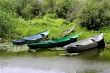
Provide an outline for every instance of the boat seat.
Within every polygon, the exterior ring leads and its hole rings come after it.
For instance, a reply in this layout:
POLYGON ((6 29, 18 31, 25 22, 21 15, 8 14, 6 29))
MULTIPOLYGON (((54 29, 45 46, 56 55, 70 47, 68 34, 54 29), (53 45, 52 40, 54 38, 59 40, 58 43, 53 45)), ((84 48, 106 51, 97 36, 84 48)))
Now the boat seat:
POLYGON ((94 42, 95 42, 97 41, 92 38, 90 39, 94 42))
POLYGON ((39 34, 43 37, 46 35, 43 34, 39 34))

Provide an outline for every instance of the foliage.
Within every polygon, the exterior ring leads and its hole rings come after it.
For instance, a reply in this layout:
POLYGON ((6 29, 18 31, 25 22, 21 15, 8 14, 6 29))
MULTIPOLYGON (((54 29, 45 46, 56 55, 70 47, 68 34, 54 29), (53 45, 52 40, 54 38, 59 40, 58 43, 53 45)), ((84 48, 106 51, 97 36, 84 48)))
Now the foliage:
POLYGON ((14 32, 14 27, 13 23, 12 16, 4 12, 0 11, 0 37, 5 38, 9 38, 7 39, 11 38, 10 34, 11 36, 14 32))
MULTIPOLYGON (((74 24, 79 24, 80 21, 81 23, 81 25, 89 29, 101 30, 99 29, 104 26, 108 26, 109 26, 110 24, 109 19, 110 21, 110 5, 109 0, 88 0, 89 1, 85 0, 0 0, 0 37, 7 38, 18 38, 28 36, 42 31, 45 30, 51 29, 51 31, 49 37, 49 38, 53 38, 60 37, 63 31, 68 28, 73 26, 74 24), (77 21, 79 23, 76 23, 76 19, 77 21)), ((93 33, 96 31, 88 31, 84 28, 80 27, 78 31, 77 29, 77 33, 80 32, 81 29, 84 30, 85 34, 93 33)), ((86 36, 82 35, 81 37, 83 38, 87 38, 86 36)), ((108 27, 107 32, 109 32, 109 27, 108 27)), ((102 31, 102 32, 106 30, 101 29, 102 31)), ((107 37, 106 41, 108 39, 107 37)), ((97 31, 96 34, 98 33, 97 31)), ((78 26, 80 25, 76 25, 78 26)))
POLYGON ((102 27, 108 24, 106 24, 107 19, 110 19, 110 18, 107 14, 107 12, 110 13, 110 7, 109 0, 103 1, 89 0, 82 9, 80 15, 79 13, 79 17, 82 21, 81 20, 81 25, 85 27, 90 30, 93 29, 98 30, 102 27))
POLYGON ((69 20, 70 22, 74 17, 75 19, 75 13, 76 15, 79 9, 79 4, 77 0, 76 1, 70 0, 0 0, 0 9, 6 12, 9 12, 22 17, 25 19, 31 19, 38 16, 42 16, 46 14, 55 13, 59 16, 57 17, 64 18, 65 18, 69 20), (70 15, 71 17, 71 18, 69 17, 70 15))
POLYGON ((55 11, 57 15, 61 18, 64 18, 68 20, 69 21, 73 21, 74 18, 76 18, 77 14, 80 9, 79 6, 80 6, 80 2, 77 1, 79 0, 56 0, 56 4, 55 11))

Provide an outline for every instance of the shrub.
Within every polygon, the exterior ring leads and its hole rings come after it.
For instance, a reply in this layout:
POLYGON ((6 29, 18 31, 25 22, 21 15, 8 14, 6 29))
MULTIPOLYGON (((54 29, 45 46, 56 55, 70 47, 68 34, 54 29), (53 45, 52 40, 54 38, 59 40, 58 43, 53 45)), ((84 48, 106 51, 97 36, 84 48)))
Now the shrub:
POLYGON ((56 0, 55 9, 56 14, 61 18, 67 18, 68 12, 69 11, 71 10, 73 6, 75 1, 71 0, 56 0))
POLYGON ((25 19, 30 19, 39 15, 40 15, 40 10, 41 10, 38 0, 0 0, 0 10, 1 10, 8 13, 12 13, 16 15, 24 18, 25 19))
POLYGON ((85 28, 92 30, 90 29, 98 30, 102 27, 106 25, 106 20, 109 18, 110 18, 110 17, 109 17, 106 16, 106 12, 109 11, 110 13, 110 9, 109 0, 103 1, 90 0, 85 4, 84 8, 82 8, 80 15, 79 13, 79 18, 82 20, 81 23, 82 26, 87 27, 85 28))
POLYGON ((12 16, 4 12, 0 11, 0 37, 5 38, 11 38, 14 32, 14 27, 13 22, 11 18, 12 18, 12 16))
POLYGON ((0 0, 0 10, 2 10, 2 11, 10 13, 11 12, 12 13, 16 11, 17 3, 16 5, 17 1, 15 0, 0 0))
POLYGON ((79 5, 80 5, 78 2, 78 0, 72 1, 74 0, 0 0, 0 10, 10 13, 12 13, 18 16, 19 18, 19 16, 24 18, 25 19, 32 19, 32 18, 41 16, 52 13, 55 13, 59 16, 57 17, 68 19, 69 21, 73 20, 76 16, 79 9, 79 5))

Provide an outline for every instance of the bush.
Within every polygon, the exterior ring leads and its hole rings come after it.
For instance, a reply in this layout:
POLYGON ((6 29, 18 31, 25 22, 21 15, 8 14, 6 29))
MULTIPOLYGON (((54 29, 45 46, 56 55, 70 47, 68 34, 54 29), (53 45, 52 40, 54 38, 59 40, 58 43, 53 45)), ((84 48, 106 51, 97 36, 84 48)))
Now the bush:
POLYGON ((109 0, 103 1, 90 0, 85 4, 84 8, 82 8, 80 15, 79 13, 79 18, 82 20, 81 23, 82 26, 88 28, 86 29, 92 30, 90 29, 98 30, 102 27, 108 24, 106 24, 107 19, 109 19, 110 17, 107 17, 107 13, 106 15, 107 11, 110 12, 110 7, 109 0))
POLYGON ((0 0, 0 10, 2 10, 2 11, 10 13, 10 12, 13 13, 16 11, 17 3, 16 5, 17 1, 15 0, 0 0))
POLYGON ((56 0, 55 9, 56 14, 61 18, 69 19, 70 17, 68 16, 75 17, 70 15, 74 14, 73 13, 73 10, 75 13, 75 7, 77 10, 77 6, 75 5, 79 5, 77 3, 79 2, 76 0, 77 1, 69 0, 56 0))
POLYGON ((13 17, 8 14, 4 12, 0 11, 0 37, 3 38, 11 38, 14 32, 14 27, 13 22, 11 18, 13 17))
POLYGON ((0 10, 5 11, 3 12, 11 13, 24 18, 25 19, 30 19, 39 15, 40 15, 41 8, 40 7, 38 0, 0 0, 0 10))
POLYGON ((0 0, 0 10, 10 13, 12 13, 18 16, 19 17, 23 17, 25 19, 33 19, 31 18, 47 15, 45 14, 55 13, 57 14, 59 18, 64 18, 69 20, 70 21, 74 19, 74 17, 75 19, 78 11, 79 11, 79 7, 80 3, 79 5, 78 0, 72 1, 74 0, 0 0))

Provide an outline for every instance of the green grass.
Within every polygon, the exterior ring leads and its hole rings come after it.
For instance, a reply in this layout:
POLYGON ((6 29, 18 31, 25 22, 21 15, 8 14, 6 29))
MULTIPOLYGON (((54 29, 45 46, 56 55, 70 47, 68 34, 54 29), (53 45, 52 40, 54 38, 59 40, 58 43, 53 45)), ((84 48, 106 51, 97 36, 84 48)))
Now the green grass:
POLYGON ((104 38, 106 43, 110 43, 110 39, 109 36, 110 38, 110 32, 109 34, 110 30, 109 29, 110 27, 106 27, 105 29, 105 27, 98 31, 90 30, 85 29, 87 28, 82 28, 79 24, 80 20, 78 20, 78 19, 70 23, 67 23, 66 20, 62 19, 54 18, 48 18, 44 16, 45 17, 39 18, 35 18, 31 20, 28 20, 28 21, 18 18, 20 19, 16 19, 17 24, 16 26, 16 30, 17 36, 15 38, 19 37, 17 38, 19 38, 35 34, 43 31, 48 30, 50 29, 49 38, 50 39, 62 37, 64 31, 69 29, 73 26, 76 25, 75 32, 71 32, 74 33, 82 33, 78 39, 84 39, 95 36, 101 33, 102 31, 104 34, 104 38))
POLYGON ((18 35, 14 37, 17 38, 19 38, 31 35, 41 32, 46 30, 50 30, 49 38, 54 38, 61 37, 63 32, 63 31, 68 29, 75 24, 71 23, 72 24, 67 23, 65 19, 57 18, 50 18, 46 16, 39 18, 35 18, 31 20, 27 20, 27 21, 21 18, 17 18, 15 19, 16 21, 15 20, 16 28, 15 27, 16 31, 15 33, 18 35))

